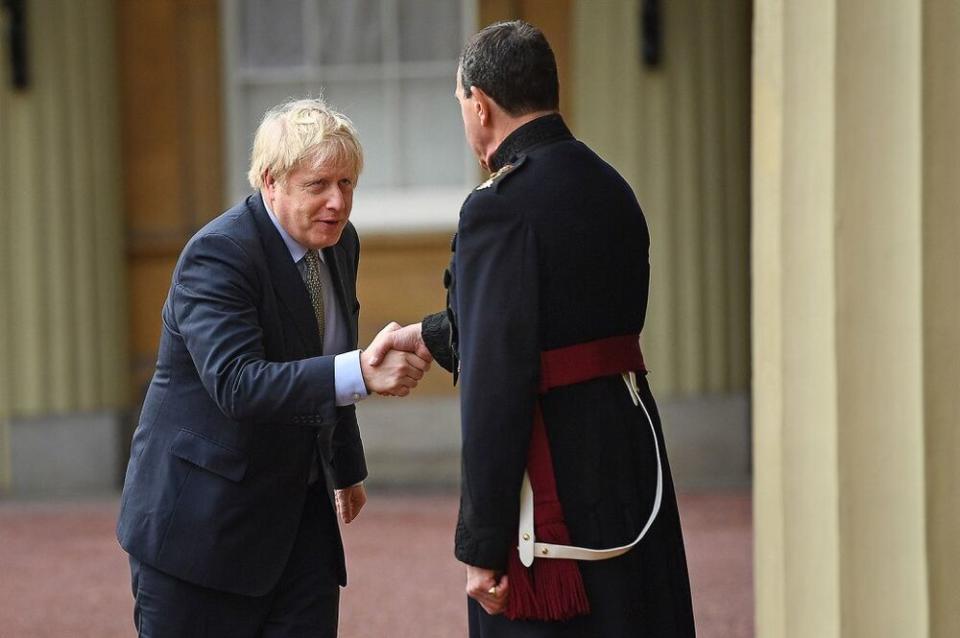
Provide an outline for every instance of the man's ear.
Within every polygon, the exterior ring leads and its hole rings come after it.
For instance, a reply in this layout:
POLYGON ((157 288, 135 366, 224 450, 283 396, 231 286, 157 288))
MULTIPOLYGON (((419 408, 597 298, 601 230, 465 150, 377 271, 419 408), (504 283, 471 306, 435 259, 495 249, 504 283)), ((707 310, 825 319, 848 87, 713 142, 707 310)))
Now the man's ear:
POLYGON ((475 101, 475 113, 478 118, 481 126, 489 126, 491 122, 491 117, 493 113, 493 108, 495 103, 490 96, 481 89, 475 86, 471 86, 471 95, 475 101))
POLYGON ((268 191, 272 191, 276 184, 276 181, 269 169, 265 169, 262 179, 264 189, 268 191))

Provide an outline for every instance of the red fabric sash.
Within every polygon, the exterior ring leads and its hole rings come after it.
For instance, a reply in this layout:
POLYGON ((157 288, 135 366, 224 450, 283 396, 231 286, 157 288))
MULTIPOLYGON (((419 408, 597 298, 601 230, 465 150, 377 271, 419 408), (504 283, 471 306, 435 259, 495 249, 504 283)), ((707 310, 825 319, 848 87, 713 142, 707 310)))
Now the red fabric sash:
MULTIPOLYGON (((559 559, 536 559, 530 568, 523 567, 516 547, 509 556, 508 573, 510 592, 505 613, 510 620, 566 620, 589 613, 590 609, 580 571, 575 561, 559 559)), ((539 391, 542 395, 554 388, 630 371, 641 372, 646 371, 637 335, 624 335, 541 352, 541 379, 539 391)), ((566 545, 571 543, 557 492, 551 453, 539 401, 535 406, 527 466, 534 495, 534 526, 536 539, 542 542, 566 545)))

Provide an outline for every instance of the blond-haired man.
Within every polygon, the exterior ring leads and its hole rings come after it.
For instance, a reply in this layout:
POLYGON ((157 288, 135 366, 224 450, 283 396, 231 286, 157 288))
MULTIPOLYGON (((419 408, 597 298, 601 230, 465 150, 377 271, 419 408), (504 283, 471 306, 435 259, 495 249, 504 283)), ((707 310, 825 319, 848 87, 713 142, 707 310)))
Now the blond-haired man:
POLYGON ((358 310, 356 283, 359 243, 348 216, 364 155, 351 121, 317 99, 287 102, 268 111, 256 132, 248 180, 256 192, 206 225, 187 243, 176 266, 162 316, 162 333, 157 364, 134 436, 119 515, 118 539, 130 557, 137 629, 141 636, 184 638, 190 636, 336 636, 339 589, 346 581, 342 546, 334 510, 334 491, 341 519, 348 524, 364 505, 366 468, 353 404, 373 392, 406 396, 427 369, 429 356, 392 351, 374 368, 356 347, 358 310))

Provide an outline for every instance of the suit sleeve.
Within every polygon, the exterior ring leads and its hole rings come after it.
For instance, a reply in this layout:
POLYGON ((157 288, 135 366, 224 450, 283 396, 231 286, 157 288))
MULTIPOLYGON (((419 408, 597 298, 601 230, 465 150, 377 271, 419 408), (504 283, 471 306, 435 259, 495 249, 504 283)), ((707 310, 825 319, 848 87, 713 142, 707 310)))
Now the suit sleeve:
POLYGON ((334 488, 341 489, 352 486, 365 480, 368 475, 364 452, 354 405, 340 408, 340 418, 333 433, 332 446, 332 467, 334 479, 334 488))
POLYGON ((182 336, 204 387, 223 413, 230 419, 333 427, 337 420, 334 381, 334 356, 323 356, 287 362, 273 362, 265 359, 263 336, 258 309, 260 286, 250 258, 239 244, 223 234, 212 234, 199 237, 188 245, 178 267, 173 289, 173 330, 182 336))
POLYGON ((459 332, 461 377, 462 470, 460 513, 456 537, 456 557, 464 563, 491 569, 504 569, 510 548, 516 544, 520 487, 525 466, 539 379, 538 265, 535 233, 518 211, 510 210, 496 194, 487 193, 467 199, 461 217, 455 269, 456 311, 459 332))
MULTIPOLYGON (((333 434, 332 445, 333 460, 332 465, 335 487, 340 489, 352 486, 366 479, 367 475, 367 467, 365 463, 365 457, 354 405, 339 408, 340 417, 333 434)), ((355 278, 358 271, 360 252, 359 241, 355 234, 351 233, 353 240, 353 273, 355 278)), ((354 298, 354 314, 358 314, 360 307, 359 299, 354 298)), ((356 347, 357 343, 352 343, 351 347, 356 347)))

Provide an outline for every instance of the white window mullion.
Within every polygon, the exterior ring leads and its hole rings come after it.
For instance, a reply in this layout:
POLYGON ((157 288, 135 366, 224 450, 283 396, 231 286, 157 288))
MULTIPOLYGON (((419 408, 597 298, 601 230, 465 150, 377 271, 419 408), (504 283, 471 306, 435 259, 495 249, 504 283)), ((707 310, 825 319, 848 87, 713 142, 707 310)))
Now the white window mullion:
POLYGON ((242 98, 242 85, 238 78, 239 42, 239 9, 237 0, 221 0, 221 31, 223 35, 221 46, 224 62, 223 89, 226 127, 226 158, 227 168, 224 172, 224 191, 227 201, 222 204, 227 207, 236 193, 245 191, 246 179, 245 173, 239 171, 237 157, 246 156, 242 142, 246 134, 243 123, 246 103, 242 98))
POLYGON ((308 71, 311 81, 319 81, 320 69, 320 46, 318 25, 321 18, 321 12, 318 0, 304 0, 302 25, 304 41, 304 65, 308 71))
POLYGON ((402 123, 400 109, 399 43, 399 21, 397 0, 386 0, 381 3, 383 30, 383 73, 385 104, 383 116, 387 137, 395 185, 402 187, 404 178, 403 155, 400 140, 402 123))

